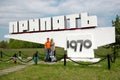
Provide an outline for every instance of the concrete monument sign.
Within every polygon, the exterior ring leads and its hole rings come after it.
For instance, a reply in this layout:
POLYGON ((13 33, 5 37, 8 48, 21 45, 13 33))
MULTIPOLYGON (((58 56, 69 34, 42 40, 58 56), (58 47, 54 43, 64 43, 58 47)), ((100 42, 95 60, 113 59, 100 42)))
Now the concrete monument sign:
POLYGON ((97 17, 95 16, 88 16, 88 14, 86 13, 83 13, 79 14, 74 14, 63 16, 48 17, 44 18, 34 19, 19 21, 10 22, 9 25, 9 34, 4 36, 7 38, 10 38, 20 40, 44 44, 46 40, 46 38, 53 38, 55 42, 56 46, 64 48, 66 50, 67 50, 68 57, 79 58, 85 58, 83 59, 90 58, 94 58, 94 49, 96 49, 101 46, 108 45, 106 44, 114 43, 115 41, 115 31, 114 27, 97 27, 97 17))

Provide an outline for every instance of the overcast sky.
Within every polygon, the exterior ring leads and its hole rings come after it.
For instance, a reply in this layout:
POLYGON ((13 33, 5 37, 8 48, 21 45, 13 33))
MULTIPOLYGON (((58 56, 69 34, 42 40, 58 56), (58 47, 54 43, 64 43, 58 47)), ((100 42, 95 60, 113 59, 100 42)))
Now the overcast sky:
POLYGON ((37 18, 50 17, 62 15, 65 15, 77 13, 88 12, 90 16, 91 15, 96 15, 98 18, 98 27, 107 27, 112 26, 111 21, 114 20, 115 20, 116 15, 119 15, 120 17, 120 0, 0 0, 0 41, 3 40, 7 40, 4 37, 5 34, 9 34, 8 33, 9 22, 16 21, 32 19, 37 18))

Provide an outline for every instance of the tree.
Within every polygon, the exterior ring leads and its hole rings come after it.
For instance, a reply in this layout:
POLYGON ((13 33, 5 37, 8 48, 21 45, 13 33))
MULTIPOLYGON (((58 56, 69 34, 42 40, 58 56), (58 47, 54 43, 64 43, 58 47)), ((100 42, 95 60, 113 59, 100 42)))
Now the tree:
POLYGON ((7 48, 8 44, 8 42, 3 40, 3 41, 0 42, 0 48, 7 48))
POLYGON ((112 26, 116 27, 115 28, 116 41, 115 46, 116 44, 119 48, 120 46, 120 16, 117 15, 115 21, 112 21, 112 26))
POLYGON ((117 15, 115 21, 112 21, 112 26, 115 26, 115 33, 116 35, 120 35, 120 16, 117 15))

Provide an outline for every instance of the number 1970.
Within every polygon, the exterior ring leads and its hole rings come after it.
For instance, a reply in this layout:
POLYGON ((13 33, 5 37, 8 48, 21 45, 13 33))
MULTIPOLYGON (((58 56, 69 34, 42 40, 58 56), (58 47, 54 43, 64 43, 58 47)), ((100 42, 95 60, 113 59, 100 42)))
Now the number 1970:
POLYGON ((67 40, 67 48, 71 48, 74 49, 75 53, 78 47, 79 47, 78 44, 80 44, 80 48, 79 51, 82 52, 82 49, 83 47, 87 49, 91 48, 92 44, 91 40, 87 39, 85 40, 70 40, 72 41, 67 40))

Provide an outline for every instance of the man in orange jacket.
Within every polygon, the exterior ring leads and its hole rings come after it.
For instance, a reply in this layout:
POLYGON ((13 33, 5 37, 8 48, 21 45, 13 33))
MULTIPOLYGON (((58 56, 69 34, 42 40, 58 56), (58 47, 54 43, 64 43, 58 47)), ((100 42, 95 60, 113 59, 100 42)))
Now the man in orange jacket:
POLYGON ((45 61, 48 62, 50 57, 49 53, 50 55, 50 46, 51 44, 48 37, 47 40, 45 43, 46 56, 46 57, 45 61))

